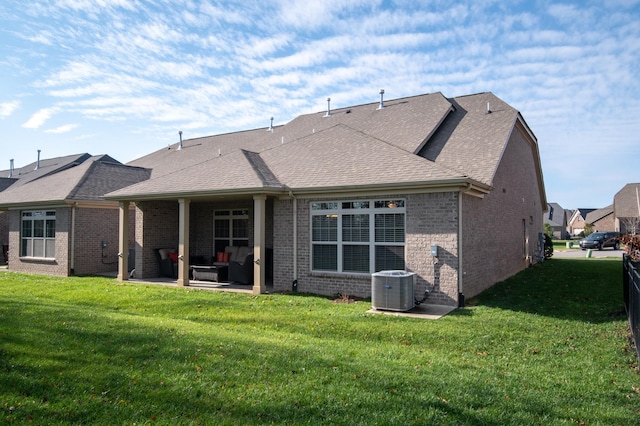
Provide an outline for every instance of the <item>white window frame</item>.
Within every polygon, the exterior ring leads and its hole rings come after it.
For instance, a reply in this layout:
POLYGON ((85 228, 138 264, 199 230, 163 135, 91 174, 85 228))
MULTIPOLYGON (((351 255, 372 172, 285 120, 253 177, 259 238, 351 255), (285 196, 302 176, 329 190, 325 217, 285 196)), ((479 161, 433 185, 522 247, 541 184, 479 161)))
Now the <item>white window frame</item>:
POLYGON ((21 212, 20 233, 20 257, 50 259, 55 259, 56 221, 56 214, 55 210, 30 210, 21 212), (42 236, 35 236, 35 221, 42 221, 42 236), (24 234, 25 229, 24 225, 26 221, 31 223, 30 230, 32 235, 26 236, 24 234), (42 245, 41 250, 43 255, 34 255, 38 242, 42 245), (53 236, 48 236, 49 222, 53 222, 53 236))
POLYGON ((406 200, 399 198, 392 199, 364 199, 346 200, 314 201, 310 202, 309 242, 310 248, 310 271, 320 273, 369 274, 376 272, 376 246, 393 246, 402 247, 404 261, 406 266, 405 246, 406 242, 406 200), (402 214, 404 235, 401 242, 376 242, 376 224, 375 219, 377 214, 402 214), (360 215, 369 215, 369 240, 363 242, 343 241, 343 218, 347 215, 360 215), (364 245, 369 247, 369 271, 345 271, 343 263, 344 255, 344 249, 345 245, 364 245), (336 241, 314 241, 313 216, 324 216, 337 219, 337 236, 336 241), (314 269, 314 247, 322 245, 337 246, 337 269, 314 269), (367 202, 369 207, 359 207, 367 202), (353 208, 345 207, 350 205, 357 206, 353 208), (385 206, 376 208, 376 204, 385 206))

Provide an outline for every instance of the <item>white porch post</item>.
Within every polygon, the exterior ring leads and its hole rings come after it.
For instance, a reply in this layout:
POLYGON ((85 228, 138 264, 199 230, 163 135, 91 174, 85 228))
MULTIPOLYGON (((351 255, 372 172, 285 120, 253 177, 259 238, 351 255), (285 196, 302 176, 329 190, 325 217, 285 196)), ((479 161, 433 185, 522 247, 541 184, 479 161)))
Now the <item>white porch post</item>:
POLYGON ((129 231, 129 202, 119 202, 119 237, 118 268, 117 281, 126 281, 129 277, 128 271, 129 231))
POLYGON ((266 292, 266 252, 265 245, 266 203, 266 195, 263 194, 254 196, 254 273, 253 294, 261 294, 266 292))
POLYGON ((189 233, 190 199, 179 199, 179 223, 178 270, 177 286, 189 286, 189 233))

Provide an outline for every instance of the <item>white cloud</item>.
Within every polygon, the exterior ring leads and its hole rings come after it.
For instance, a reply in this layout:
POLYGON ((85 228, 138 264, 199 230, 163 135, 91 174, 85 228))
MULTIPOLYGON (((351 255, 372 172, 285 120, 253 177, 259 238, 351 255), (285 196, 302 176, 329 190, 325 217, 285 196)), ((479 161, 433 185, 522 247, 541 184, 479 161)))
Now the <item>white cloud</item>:
POLYGON ((68 124, 66 125, 60 126, 56 128, 45 130, 45 133, 55 134, 66 133, 78 127, 78 124, 68 124))
POLYGON ((58 111, 58 107, 52 107, 50 108, 44 108, 33 114, 28 121, 22 124, 22 128, 36 129, 42 126, 52 115, 58 111))
POLYGON ((6 102, 0 103, 0 119, 8 117, 14 113, 20 106, 20 102, 18 101, 12 101, 10 102, 6 102))

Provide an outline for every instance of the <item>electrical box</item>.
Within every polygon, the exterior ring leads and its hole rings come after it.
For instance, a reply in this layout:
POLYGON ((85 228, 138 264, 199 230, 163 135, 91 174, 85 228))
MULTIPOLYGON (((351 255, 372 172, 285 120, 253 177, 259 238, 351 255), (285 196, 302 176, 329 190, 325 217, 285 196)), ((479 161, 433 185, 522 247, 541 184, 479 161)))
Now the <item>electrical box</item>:
POLYGON ((431 246, 431 256, 436 257, 438 257, 438 245, 435 245, 435 244, 431 246))

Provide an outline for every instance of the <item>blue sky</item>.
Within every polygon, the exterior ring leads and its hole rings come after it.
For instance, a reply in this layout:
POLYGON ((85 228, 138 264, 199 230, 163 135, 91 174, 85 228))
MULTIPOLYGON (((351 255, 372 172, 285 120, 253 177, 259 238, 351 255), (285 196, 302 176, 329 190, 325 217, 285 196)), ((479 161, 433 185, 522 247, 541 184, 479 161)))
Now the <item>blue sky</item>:
POLYGON ((283 124, 300 114, 325 110, 328 96, 333 108, 378 101, 381 87, 387 99, 440 91, 448 97, 491 91, 520 111, 538 139, 548 200, 567 208, 608 206, 624 184, 640 181, 640 0, 564 1, 436 1, 289 0, 224 2, 220 1, 120 0, 4 0, 0 5, 0 170, 7 170, 12 158, 17 168, 35 161, 39 148, 43 159, 78 153, 109 154, 124 163, 178 141, 178 130, 187 138, 268 126, 273 115, 275 124, 283 124))

